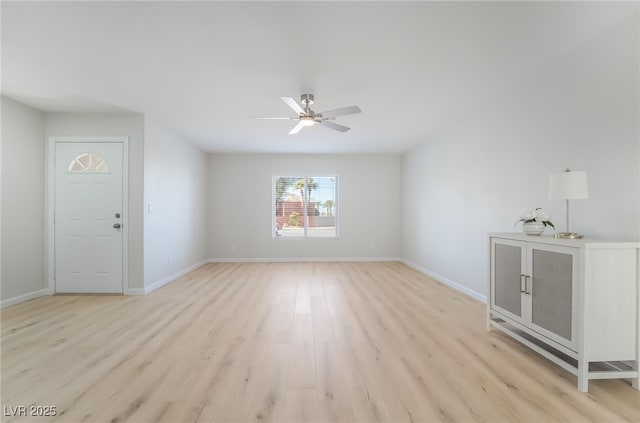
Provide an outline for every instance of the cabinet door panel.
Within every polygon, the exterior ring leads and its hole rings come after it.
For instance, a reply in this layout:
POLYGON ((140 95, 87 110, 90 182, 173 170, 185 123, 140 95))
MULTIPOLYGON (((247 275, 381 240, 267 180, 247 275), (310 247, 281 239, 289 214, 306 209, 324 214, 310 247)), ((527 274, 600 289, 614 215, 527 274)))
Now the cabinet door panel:
POLYGON ((573 301, 574 262, 574 256, 570 253, 564 253, 532 248, 531 253, 531 295, 532 309, 531 320, 533 324, 565 339, 571 341, 573 337, 572 329, 573 301))
POLYGON ((494 245, 493 281, 494 287, 494 305, 515 315, 522 318, 522 302, 521 283, 523 246, 511 245, 495 242, 494 245))

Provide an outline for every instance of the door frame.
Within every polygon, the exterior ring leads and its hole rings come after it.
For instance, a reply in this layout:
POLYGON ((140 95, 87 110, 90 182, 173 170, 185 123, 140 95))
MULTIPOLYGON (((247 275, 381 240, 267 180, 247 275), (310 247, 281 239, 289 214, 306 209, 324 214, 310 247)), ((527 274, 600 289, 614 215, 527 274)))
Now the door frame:
POLYGON ((129 180, 128 162, 129 158, 129 136, 124 136, 48 136, 47 184, 48 188, 46 205, 47 211, 47 290, 50 295, 55 294, 55 227, 54 223, 55 201, 55 159, 57 143, 119 143, 123 144, 122 215, 122 222, 123 226, 122 237, 122 291, 125 296, 128 292, 128 285, 129 268, 128 264, 129 228, 129 206, 128 202, 129 180))

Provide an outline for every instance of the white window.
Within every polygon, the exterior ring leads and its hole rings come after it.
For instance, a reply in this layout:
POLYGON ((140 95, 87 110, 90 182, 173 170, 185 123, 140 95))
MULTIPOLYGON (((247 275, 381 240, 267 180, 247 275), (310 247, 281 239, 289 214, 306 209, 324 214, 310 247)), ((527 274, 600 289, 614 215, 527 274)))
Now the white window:
POLYGON ((337 205, 338 177, 334 175, 329 176, 323 175, 273 175, 273 215, 274 219, 273 232, 274 237, 301 238, 305 237, 322 238, 334 238, 338 236, 338 220, 337 205))
POLYGON ((68 172, 73 173, 109 173, 110 171, 108 164, 100 155, 93 153, 83 153, 74 158, 68 165, 68 172))

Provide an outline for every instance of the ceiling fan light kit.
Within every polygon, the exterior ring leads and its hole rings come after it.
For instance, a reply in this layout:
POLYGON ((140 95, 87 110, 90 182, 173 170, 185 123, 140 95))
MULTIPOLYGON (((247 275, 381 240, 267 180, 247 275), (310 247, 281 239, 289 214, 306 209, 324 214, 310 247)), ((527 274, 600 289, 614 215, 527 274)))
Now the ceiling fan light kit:
POLYGON ((312 126, 316 123, 315 119, 309 116, 302 116, 299 118, 299 122, 304 126, 312 126))
POLYGON ((281 119, 298 120, 297 125, 288 133, 291 135, 296 134, 304 127, 314 126, 316 124, 335 130, 342 132, 346 132, 351 128, 328 121, 337 118, 335 117, 352 114, 361 113, 359 106, 353 106, 317 113, 309 108, 314 102, 314 94, 302 94, 300 101, 303 107, 299 104, 291 97, 281 97, 281 100, 297 113, 298 117, 260 117, 257 119, 281 119))

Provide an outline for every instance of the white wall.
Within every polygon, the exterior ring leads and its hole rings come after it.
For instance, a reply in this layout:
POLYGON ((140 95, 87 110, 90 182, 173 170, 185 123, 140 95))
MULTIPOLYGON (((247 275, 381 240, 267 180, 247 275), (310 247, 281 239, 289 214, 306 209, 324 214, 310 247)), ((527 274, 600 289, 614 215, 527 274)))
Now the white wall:
POLYGON ((639 60, 638 21, 636 15, 602 34, 568 56, 561 58, 532 80, 526 81, 519 88, 509 87, 459 119, 452 127, 405 155, 403 162, 404 239, 403 256, 409 261, 478 293, 485 294, 488 275, 487 233, 495 231, 520 231, 514 225, 522 208, 542 207, 548 209, 559 229, 564 229, 564 201, 548 199, 548 174, 568 167, 588 172, 590 195, 589 200, 574 200, 571 205, 571 229, 589 236, 629 240, 640 240, 640 135, 638 126, 639 60))
POLYGON ((207 213, 208 154, 195 147, 186 140, 177 136, 147 116, 145 123, 144 168, 145 202, 144 235, 144 266, 145 288, 152 288, 170 280, 172 276, 208 258, 207 240, 209 219, 207 213), (149 214, 149 204, 153 210, 149 214))
POLYGON ((44 190, 45 161, 44 126, 44 113, 8 98, 2 97, 2 130, 1 193, 2 257, 0 298, 4 305, 12 303, 12 299, 30 294, 45 289, 46 283, 45 269, 44 190))
POLYGON ((45 133, 47 138, 53 136, 129 136, 129 236, 129 288, 140 289, 144 288, 143 269, 143 160, 144 136, 144 115, 137 113, 47 113, 45 119, 45 133))
POLYGON ((211 258, 275 258, 362 258, 375 257, 390 258, 399 256, 401 233, 401 159, 397 155, 253 155, 216 154, 210 155, 209 166, 210 173, 209 206, 210 231, 209 244, 211 258), (272 237, 272 174, 333 173, 339 175, 339 239, 289 239, 272 237))

